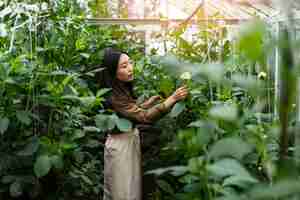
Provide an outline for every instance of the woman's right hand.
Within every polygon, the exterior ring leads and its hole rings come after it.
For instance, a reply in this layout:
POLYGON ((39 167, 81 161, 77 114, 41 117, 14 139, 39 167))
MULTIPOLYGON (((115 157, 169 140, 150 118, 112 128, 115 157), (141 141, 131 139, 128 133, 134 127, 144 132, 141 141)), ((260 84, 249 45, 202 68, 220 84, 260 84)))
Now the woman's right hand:
POLYGON ((183 86, 179 88, 173 93, 173 94, 166 99, 164 103, 167 107, 171 107, 172 106, 177 102, 186 98, 188 94, 188 90, 187 86, 183 86))
POLYGON ((171 98, 175 98, 174 99, 176 102, 182 100, 186 98, 188 94, 188 90, 187 86, 183 86, 179 88, 171 95, 171 98))

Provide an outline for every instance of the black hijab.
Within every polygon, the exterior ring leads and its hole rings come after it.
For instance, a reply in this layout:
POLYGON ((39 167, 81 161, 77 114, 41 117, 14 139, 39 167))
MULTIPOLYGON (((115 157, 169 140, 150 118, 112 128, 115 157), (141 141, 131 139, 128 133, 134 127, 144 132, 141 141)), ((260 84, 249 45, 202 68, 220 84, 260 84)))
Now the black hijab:
POLYGON ((135 98, 133 92, 133 86, 132 82, 124 82, 117 79, 116 75, 120 58, 122 54, 126 54, 126 53, 110 48, 105 48, 104 50, 104 54, 101 66, 105 70, 100 71, 97 76, 97 79, 101 88, 109 88, 113 89, 111 94, 106 100, 104 104, 105 108, 111 108, 112 106, 112 101, 111 103, 112 96, 116 97, 121 100, 130 101, 134 101, 135 98))

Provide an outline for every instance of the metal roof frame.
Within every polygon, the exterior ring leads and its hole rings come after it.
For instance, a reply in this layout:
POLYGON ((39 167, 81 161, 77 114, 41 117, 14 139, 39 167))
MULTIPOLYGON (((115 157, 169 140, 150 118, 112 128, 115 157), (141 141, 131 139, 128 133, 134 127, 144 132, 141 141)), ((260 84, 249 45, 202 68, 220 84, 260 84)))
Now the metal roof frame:
MULTIPOLYGON (((185 21, 185 19, 159 19, 155 18, 147 19, 125 18, 88 18, 87 17, 86 22, 91 25, 158 25, 165 26, 171 23, 180 23, 185 21)), ((227 24, 237 24, 241 22, 248 21, 247 19, 229 18, 210 18, 208 19, 191 19, 188 23, 195 24, 196 24, 208 22, 224 22, 227 24)))
MULTIPOLYGON (((197 19, 194 14, 194 13, 199 11, 199 7, 197 8, 189 18, 185 19, 175 19, 153 18, 87 18, 86 22, 91 25, 132 25, 159 25, 163 27, 168 27, 169 24, 175 23, 179 24, 184 23, 187 21, 192 24, 198 24, 210 22, 222 22, 228 25, 233 25, 238 24, 242 22, 248 21, 256 17, 260 18, 268 23, 275 23, 278 21, 284 21, 284 16, 281 10, 277 9, 271 4, 261 3, 257 3, 251 0, 243 1, 243 3, 235 3, 231 0, 205 0, 199 5, 205 12, 205 17, 201 19, 197 19), (220 17, 216 17, 215 14, 218 13, 222 16, 220 17)), ((299 11, 299 15, 295 15, 295 18, 300 18, 300 9, 299 11)), ((297 11, 297 8, 294 9, 297 11)))

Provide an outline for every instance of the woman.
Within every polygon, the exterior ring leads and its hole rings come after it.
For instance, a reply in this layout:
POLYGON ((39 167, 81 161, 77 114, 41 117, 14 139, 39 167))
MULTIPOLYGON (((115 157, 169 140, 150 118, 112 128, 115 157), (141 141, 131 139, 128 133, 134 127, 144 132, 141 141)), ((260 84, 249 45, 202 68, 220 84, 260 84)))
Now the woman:
MULTIPOLYGON (((101 87, 112 88, 111 96, 108 99, 108 105, 121 117, 129 119, 133 124, 138 123, 142 123, 151 124, 168 112, 175 103, 186 98, 188 91, 186 87, 182 87, 178 89, 162 103, 158 103, 160 96, 154 96, 143 103, 138 105, 134 96, 132 82, 134 78, 133 73, 133 66, 127 54, 108 48, 104 50, 103 66, 105 69, 100 74, 99 79, 101 87)), ((140 139, 138 130, 135 126, 131 131, 125 133, 115 132, 108 134, 105 144, 104 155, 104 200, 141 200, 142 193, 141 182, 142 173, 141 170, 141 160, 140 139)))

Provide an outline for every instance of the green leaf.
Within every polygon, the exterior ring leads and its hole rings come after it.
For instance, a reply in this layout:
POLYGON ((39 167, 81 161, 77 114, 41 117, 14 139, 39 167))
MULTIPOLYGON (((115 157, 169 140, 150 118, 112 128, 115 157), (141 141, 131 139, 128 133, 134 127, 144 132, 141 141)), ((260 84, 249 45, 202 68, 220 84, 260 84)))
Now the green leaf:
POLYGON ((4 132, 8 129, 9 123, 10 122, 8 118, 4 117, 6 118, 0 118, 0 133, 3 134, 4 134, 4 132))
POLYGON ((108 130, 112 130, 115 126, 115 118, 114 116, 99 114, 97 116, 96 114, 95 121, 96 125, 99 130, 103 132, 108 130))
POLYGON ((106 68, 99 68, 95 69, 91 71, 85 73, 85 75, 87 75, 93 77, 95 76, 95 73, 99 72, 104 70, 106 68))
POLYGON ((29 117, 29 113, 25 111, 17 111, 16 115, 18 120, 22 123, 26 125, 30 125, 31 123, 31 119, 29 117))
POLYGON ((76 143, 62 142, 60 145, 62 149, 67 151, 70 150, 75 149, 78 145, 76 143))
POLYGON ((265 26, 262 21, 255 21, 250 23, 249 23, 242 27, 240 37, 238 43, 238 48, 245 56, 245 57, 249 58, 253 61, 261 60, 259 59, 262 58, 264 51, 263 52, 264 35, 266 34, 266 30, 265 26))
MULTIPOLYGON (((174 76, 180 75, 179 74, 183 71, 181 70, 182 66, 182 62, 180 62, 176 56, 171 54, 169 54, 162 57, 152 57, 152 61, 155 63, 160 64, 163 66, 165 71, 170 74, 174 76)), ((167 79, 162 79, 165 80, 167 79)))
POLYGON ((208 171, 215 175, 215 176, 219 177, 236 176, 243 176, 250 177, 250 175, 246 169, 237 161, 233 159, 221 159, 223 160, 216 161, 216 162, 212 164, 207 166, 208 171))
POLYGON ((165 96, 169 96, 172 92, 174 87, 174 85, 172 81, 172 80, 165 78, 166 79, 162 79, 161 83, 160 81, 159 89, 165 96))
POLYGON ((93 183, 90 178, 84 175, 79 176, 81 177, 83 181, 89 185, 93 185, 93 183))
POLYGON ((47 175, 51 168, 51 160, 48 155, 41 155, 43 156, 39 156, 36 161, 34 165, 34 171, 37 177, 42 177, 46 175, 47 175))
POLYGON ((62 100, 68 100, 74 102, 81 102, 81 98, 77 96, 73 95, 64 95, 60 97, 62 100))
POLYGON ((102 144, 97 140, 91 139, 89 140, 88 140, 87 144, 85 146, 92 148, 96 148, 100 146, 102 144))
POLYGON ((214 128, 208 124, 204 124, 202 128, 197 128, 197 144, 200 146, 208 145, 211 140, 212 140, 214 133, 214 128))
POLYGON ((36 151, 37 153, 37 151, 39 147, 39 138, 35 136, 29 141, 29 142, 23 150, 17 153, 19 154, 16 155, 23 156, 30 156, 34 154, 36 151))
POLYGON ((190 127, 196 127, 200 128, 206 124, 201 120, 197 120, 197 121, 192 122, 187 126, 190 127))
POLYGON ((227 178, 226 178, 223 183, 223 186, 233 186, 238 187, 243 189, 247 189, 248 188, 252 185, 256 183, 258 183, 258 181, 252 177, 250 176, 231 176, 227 178))
POLYGON ((22 195, 23 191, 23 189, 21 183, 18 181, 16 181, 10 185, 10 190, 9 188, 10 194, 12 197, 18 197, 22 195))
POLYGON ((251 95, 256 96, 260 94, 261 87, 260 83, 261 85, 260 81, 256 80, 253 76, 248 76, 241 74, 237 74, 239 73, 232 75, 231 79, 236 85, 242 88, 251 94, 251 95))
POLYGON ((209 113, 211 117, 222 120, 226 121, 230 121, 232 122, 236 120, 237 120, 238 114, 238 110, 236 105, 234 104, 229 104, 231 105, 224 104, 226 105, 218 105, 210 109, 209 113))
POLYGON ((73 153, 73 157, 74 157, 76 162, 80 164, 83 163, 85 157, 85 153, 81 151, 74 151, 73 153))
POLYGON ((81 102, 84 106, 88 107, 94 104, 97 99, 96 98, 96 97, 91 96, 89 97, 81 97, 79 98, 81 102))
POLYGON ((235 194, 230 194, 228 195, 216 198, 215 200, 246 200, 248 199, 235 194))
POLYGON ((74 140, 82 138, 85 136, 85 132, 80 129, 76 129, 74 133, 71 137, 71 140, 74 140))
POLYGON ((153 170, 151 170, 144 173, 147 174, 154 174, 158 176, 163 175, 161 174, 169 173, 175 176, 180 176, 184 174, 188 171, 188 168, 185 166, 173 166, 171 167, 161 168, 153 170))
POLYGON ((179 102, 175 104, 170 113, 170 117, 174 118, 176 117, 185 110, 186 106, 184 102, 179 102))
POLYGON ((54 166, 54 168, 59 169, 63 169, 64 165, 64 162, 62 157, 58 155, 54 155, 50 157, 52 166, 54 166))
POLYGON ((129 120, 122 118, 117 118, 116 120, 116 124, 119 130, 123 132, 130 132, 128 131, 132 130, 132 124, 129 120))
POLYGON ((199 70, 198 72, 195 72, 199 75, 205 76, 207 79, 216 83, 221 83, 224 78, 224 66, 219 63, 211 63, 209 64, 201 65, 201 67, 197 67, 195 66, 196 69, 200 69, 199 70))
POLYGON ((98 127, 90 126, 84 126, 83 128, 85 133, 86 132, 100 132, 100 129, 96 128, 98 127))
POLYGON ((52 72, 47 74, 47 75, 54 76, 62 76, 71 74, 65 71, 59 70, 55 70, 57 71, 52 71, 52 72))
POLYGON ((108 115, 98 114, 97 116, 96 114, 95 121, 97 128, 99 128, 100 131, 104 131, 111 130, 116 126, 117 120, 118 119, 117 115, 113 114, 114 115, 108 115))
POLYGON ((84 50, 86 47, 86 40, 85 42, 84 38, 80 38, 76 40, 75 45, 76 46, 76 50, 84 50))
POLYGON ((96 96, 99 97, 105 94, 110 91, 112 90, 109 88, 103 88, 98 91, 97 92, 96 96))
POLYGON ((209 152, 210 157, 215 159, 228 156, 241 160, 244 156, 248 154, 253 150, 252 146, 241 139, 236 137, 231 137, 233 138, 225 138, 216 142, 212 147, 209 152))
POLYGON ((250 198, 249 199, 261 200, 277 198, 275 199, 282 199, 283 197, 287 197, 294 194, 299 194, 300 188, 299 180, 288 179, 286 180, 282 180, 279 182, 275 183, 272 185, 258 185, 252 189, 249 193, 250 198))
POLYGON ((174 191, 171 185, 167 182, 163 180, 158 180, 157 183, 160 188, 164 191, 172 195, 174 195, 174 191))
POLYGON ((193 173, 198 173, 203 163, 203 158, 201 157, 193 157, 189 159, 188 164, 189 171, 193 173))
POLYGON ((6 37, 8 34, 7 27, 6 29, 6 24, 2 23, 0 23, 0 37, 6 37))
POLYGON ((7 176, 3 176, 1 180, 2 183, 5 184, 11 183, 17 180, 17 177, 16 176, 8 175, 7 176))
POLYGON ((87 59, 90 57, 90 54, 86 53, 80 53, 81 56, 87 59))
POLYGON ((190 184, 194 182, 197 182, 199 179, 200 178, 196 175, 194 175, 189 173, 179 179, 179 182, 184 183, 190 184))
MULTIPOLYGON (((8 15, 14 12, 15 12, 12 8, 11 6, 7 6, 5 7, 0 12, 0 18, 3 18, 8 15)), ((1 0, 0 5, 2 8, 3 4, 5 5, 3 0, 2 2, 1 0)))
POLYGON ((64 88, 69 82, 73 80, 73 78, 77 76, 77 74, 70 74, 72 75, 67 75, 69 76, 65 77, 61 84, 64 88))

